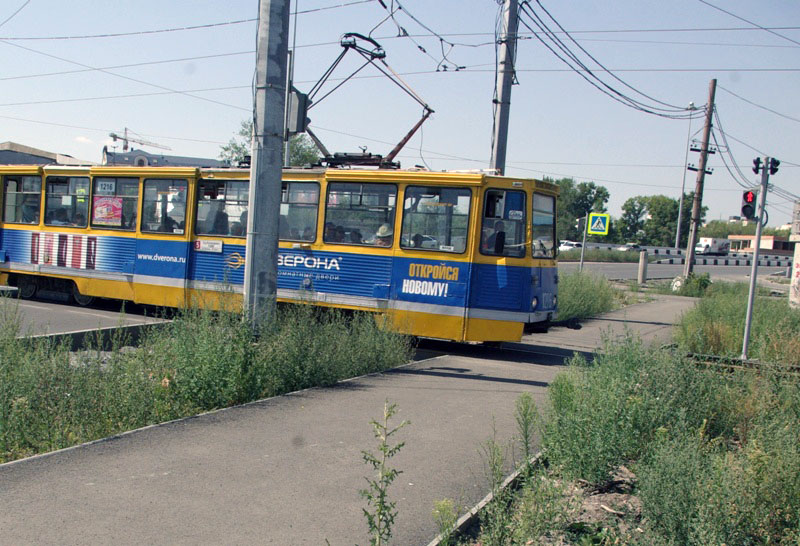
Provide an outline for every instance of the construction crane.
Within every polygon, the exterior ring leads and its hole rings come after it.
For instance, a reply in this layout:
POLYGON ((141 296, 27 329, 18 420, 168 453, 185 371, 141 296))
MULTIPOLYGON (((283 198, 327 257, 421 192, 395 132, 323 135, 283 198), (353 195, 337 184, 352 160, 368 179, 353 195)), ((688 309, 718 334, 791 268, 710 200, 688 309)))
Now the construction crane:
POLYGON ((167 150, 171 150, 171 148, 157 143, 135 138, 128 137, 128 128, 124 127, 124 132, 122 136, 112 132, 108 135, 113 139, 114 143, 118 140, 122 140, 123 144, 123 152, 127 152, 129 147, 128 142, 135 143, 140 145, 152 147, 167 150))

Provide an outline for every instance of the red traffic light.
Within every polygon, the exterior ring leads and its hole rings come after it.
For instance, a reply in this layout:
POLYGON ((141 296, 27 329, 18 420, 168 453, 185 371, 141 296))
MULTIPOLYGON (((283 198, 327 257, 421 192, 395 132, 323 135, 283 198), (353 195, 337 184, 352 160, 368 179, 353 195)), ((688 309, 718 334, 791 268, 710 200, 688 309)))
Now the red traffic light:
POLYGON ((744 202, 749 204, 754 202, 755 201, 755 197, 756 195, 754 191, 748 190, 743 193, 743 200, 744 202))

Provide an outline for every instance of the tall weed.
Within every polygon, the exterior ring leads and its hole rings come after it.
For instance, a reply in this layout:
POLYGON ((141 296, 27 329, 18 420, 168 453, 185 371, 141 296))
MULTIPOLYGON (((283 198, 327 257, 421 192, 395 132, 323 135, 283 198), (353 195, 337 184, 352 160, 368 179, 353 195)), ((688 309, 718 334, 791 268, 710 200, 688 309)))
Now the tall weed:
POLYGON ((574 272, 559 275, 558 311, 557 320, 568 320, 574 318, 582 319, 594 316, 612 310, 622 295, 621 291, 615 289, 605 277, 594 273, 584 272, 574 272))
MULTIPOLYGON (((747 288, 746 284, 719 283, 712 285, 707 296, 701 299, 693 309, 684 314, 675 331, 675 338, 681 347, 691 352, 703 354, 715 354, 725 356, 739 356, 741 351, 747 303, 747 288)), ((795 365, 800 363, 800 311, 791 309, 785 299, 762 298, 755 298, 749 349, 750 356, 764 361, 795 365)))
POLYGON ((113 336, 111 351, 102 351, 98 340, 93 341, 80 353, 70 353, 68 347, 47 340, 20 337, 19 317, 12 304, 0 301, 0 462, 62 448, 155 423, 312 386, 332 384, 342 379, 404 364, 410 356, 410 339, 379 328, 374 317, 366 314, 325 313, 310 306, 283 307, 261 332, 255 333, 239 313, 187 310, 176 312, 171 324, 146 334, 137 349, 123 348, 124 336, 113 336))

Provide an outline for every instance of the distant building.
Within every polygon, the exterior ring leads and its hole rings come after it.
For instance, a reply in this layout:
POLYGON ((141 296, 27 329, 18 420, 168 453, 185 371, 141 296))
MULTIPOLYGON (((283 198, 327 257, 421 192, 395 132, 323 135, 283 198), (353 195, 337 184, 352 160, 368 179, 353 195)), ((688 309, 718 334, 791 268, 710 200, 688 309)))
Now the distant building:
MULTIPOLYGON (((783 255, 791 256, 794 251, 795 243, 789 241, 789 237, 781 236, 761 235, 760 249, 769 251, 770 254, 783 255)), ((728 238, 731 242, 730 251, 735 252, 750 253, 754 252, 754 247, 755 235, 729 235, 728 238)))
POLYGON ((214 159, 152 154, 142 150, 137 150, 133 149, 128 152, 118 153, 110 150, 104 145, 102 165, 135 166, 160 166, 183 167, 216 168, 231 166, 226 162, 214 159))
POLYGON ((77 159, 69 155, 50 152, 8 141, 0 144, 0 164, 11 165, 92 165, 97 163, 90 161, 77 159))

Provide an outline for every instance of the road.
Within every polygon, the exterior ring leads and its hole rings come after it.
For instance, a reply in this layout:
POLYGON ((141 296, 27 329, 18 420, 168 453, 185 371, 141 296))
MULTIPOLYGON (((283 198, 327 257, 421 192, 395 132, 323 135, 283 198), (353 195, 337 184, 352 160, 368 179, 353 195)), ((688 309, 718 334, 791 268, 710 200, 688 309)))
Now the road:
MULTIPOLYGON (((586 262, 583 269, 599 273, 610 279, 636 279, 638 272, 638 263, 612 263, 586 262)), ((698 274, 709 273, 712 279, 736 282, 744 282, 748 280, 751 270, 750 266, 704 266, 696 265, 693 270, 698 274)), ((649 279, 670 279, 683 274, 684 265, 668 264, 648 264, 647 274, 649 279)), ((760 266, 758 270, 758 276, 769 275, 773 273, 785 272, 786 267, 772 267, 760 266)), ((579 262, 561 262, 559 266, 559 271, 568 272, 578 270, 579 262)))

